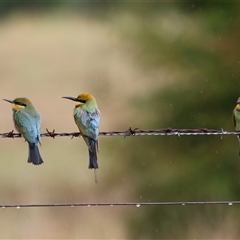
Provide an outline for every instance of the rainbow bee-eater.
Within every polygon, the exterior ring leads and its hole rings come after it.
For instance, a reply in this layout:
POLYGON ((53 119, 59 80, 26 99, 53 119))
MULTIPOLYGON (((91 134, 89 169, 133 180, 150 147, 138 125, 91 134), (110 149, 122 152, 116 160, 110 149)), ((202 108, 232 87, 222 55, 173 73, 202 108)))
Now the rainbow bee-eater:
POLYGON ((95 182, 97 182, 96 169, 98 169, 97 155, 98 147, 99 121, 100 123, 100 112, 98 108, 96 100, 91 94, 87 93, 83 93, 76 97, 63 97, 63 98, 71 100, 75 102, 76 104, 74 109, 73 112, 75 122, 84 140, 88 147, 89 153, 89 167, 90 169, 94 169, 95 177, 95 182))
MULTIPOLYGON (((237 101, 237 105, 235 107, 233 111, 233 118, 234 126, 236 131, 240 131, 240 96, 237 101)), ((240 134, 238 135, 237 135, 239 142, 240 145, 240 134)), ((240 149, 239 151, 239 156, 240 154, 240 149)))
POLYGON ((17 98, 13 100, 3 99, 5 101, 12 103, 13 117, 13 119, 15 127, 21 134, 25 139, 28 143, 29 146, 28 163, 31 163, 35 165, 39 165, 43 163, 43 161, 40 155, 38 147, 38 143, 40 142, 40 133, 41 119, 40 115, 36 110, 29 99, 22 97, 21 98, 17 98))

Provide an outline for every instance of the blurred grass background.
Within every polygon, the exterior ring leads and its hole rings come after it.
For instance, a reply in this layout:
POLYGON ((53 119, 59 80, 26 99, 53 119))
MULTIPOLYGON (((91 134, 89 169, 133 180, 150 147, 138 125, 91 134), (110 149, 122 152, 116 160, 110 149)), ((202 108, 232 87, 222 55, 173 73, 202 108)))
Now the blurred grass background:
MULTIPOLYGON (((60 96, 76 96, 83 92, 90 92, 95 96, 102 114, 100 131, 124 130, 130 127, 149 128, 196 128, 201 127, 232 130, 231 114, 239 94, 240 61, 239 2, 138 2, 54 2, 17 1, 13 2, 0 2, 0 98, 29 97, 42 115, 42 133, 46 128, 60 132, 70 132, 77 131, 72 115, 73 103, 63 100, 60 96)), ((45 163, 38 167, 27 164, 27 146, 23 139, 0 139, 0 204, 32 204, 80 202, 185 201, 239 200, 240 190, 238 143, 235 136, 224 136, 223 140, 219 136, 175 137, 145 137, 100 137, 98 184, 94 183, 93 172, 87 169, 88 163, 87 149, 82 139, 58 138, 54 139, 42 138, 41 154, 45 163)), ((87 238, 109 239, 114 238, 154 239, 165 238, 240 238, 239 206, 212 206, 177 206, 66 208, 0 209, 0 238, 87 238)), ((0 132, 7 132, 13 129, 11 106, 1 100, 0 132)))

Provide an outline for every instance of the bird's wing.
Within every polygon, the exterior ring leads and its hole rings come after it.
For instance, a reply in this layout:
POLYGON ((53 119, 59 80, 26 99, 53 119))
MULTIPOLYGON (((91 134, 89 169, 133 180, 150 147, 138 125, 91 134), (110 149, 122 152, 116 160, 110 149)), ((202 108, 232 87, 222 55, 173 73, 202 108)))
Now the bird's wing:
POLYGON ((98 109, 96 109, 96 111, 92 113, 88 113, 89 115, 89 121, 87 122, 88 128, 88 136, 89 136, 96 141, 98 140, 99 128, 100 117, 100 113, 98 109))
POLYGON ((36 139, 38 139, 38 134, 35 121, 34 120, 29 114, 22 111, 18 111, 14 113, 14 121, 16 129, 20 132, 27 141, 31 143, 36 143, 36 139))
POLYGON ((35 117, 35 124, 37 131, 38 140, 40 143, 40 135, 41 121, 41 117, 39 113, 37 113, 35 117))
POLYGON ((98 139, 99 127, 100 117, 100 113, 98 109, 91 113, 81 109, 80 109, 74 114, 74 118, 77 125, 84 139, 88 146, 89 146, 89 140, 93 139, 91 140, 97 141, 98 139))
POLYGON ((235 129, 236 127, 236 121, 235 112, 235 108, 233 111, 232 117, 234 125, 235 129))

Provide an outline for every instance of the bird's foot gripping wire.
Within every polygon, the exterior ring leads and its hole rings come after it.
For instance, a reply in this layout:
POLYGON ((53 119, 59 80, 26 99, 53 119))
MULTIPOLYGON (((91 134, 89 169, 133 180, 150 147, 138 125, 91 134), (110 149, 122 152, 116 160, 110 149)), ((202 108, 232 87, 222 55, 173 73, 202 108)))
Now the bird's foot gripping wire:
POLYGON ((77 132, 73 133, 72 134, 71 140, 72 139, 75 137, 77 137, 81 136, 81 134, 77 132))

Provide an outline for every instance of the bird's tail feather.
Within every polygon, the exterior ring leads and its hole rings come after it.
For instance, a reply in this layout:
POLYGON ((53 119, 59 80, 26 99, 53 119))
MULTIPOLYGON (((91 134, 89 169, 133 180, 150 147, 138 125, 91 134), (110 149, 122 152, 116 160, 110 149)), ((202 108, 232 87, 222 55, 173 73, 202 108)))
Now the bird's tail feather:
POLYGON ((91 140, 89 144, 90 144, 89 149, 89 169, 94 169, 95 184, 96 182, 97 184, 97 173, 98 165, 97 158, 98 142, 93 140, 91 140))
POLYGON ((43 161, 40 154, 38 147, 36 144, 29 144, 29 148, 28 163, 31 163, 35 165, 39 165, 43 163, 43 161))
POLYGON ((96 146, 96 142, 91 142, 91 148, 89 148, 89 169, 98 169, 97 156, 96 146))
MULTIPOLYGON (((239 143, 239 148, 240 146, 240 134, 238 135, 237 136, 239 143)), ((239 151, 239 157, 240 155, 240 149, 239 151)))
POLYGON ((99 182, 97 180, 97 169, 94 169, 94 173, 95 183, 99 182))

